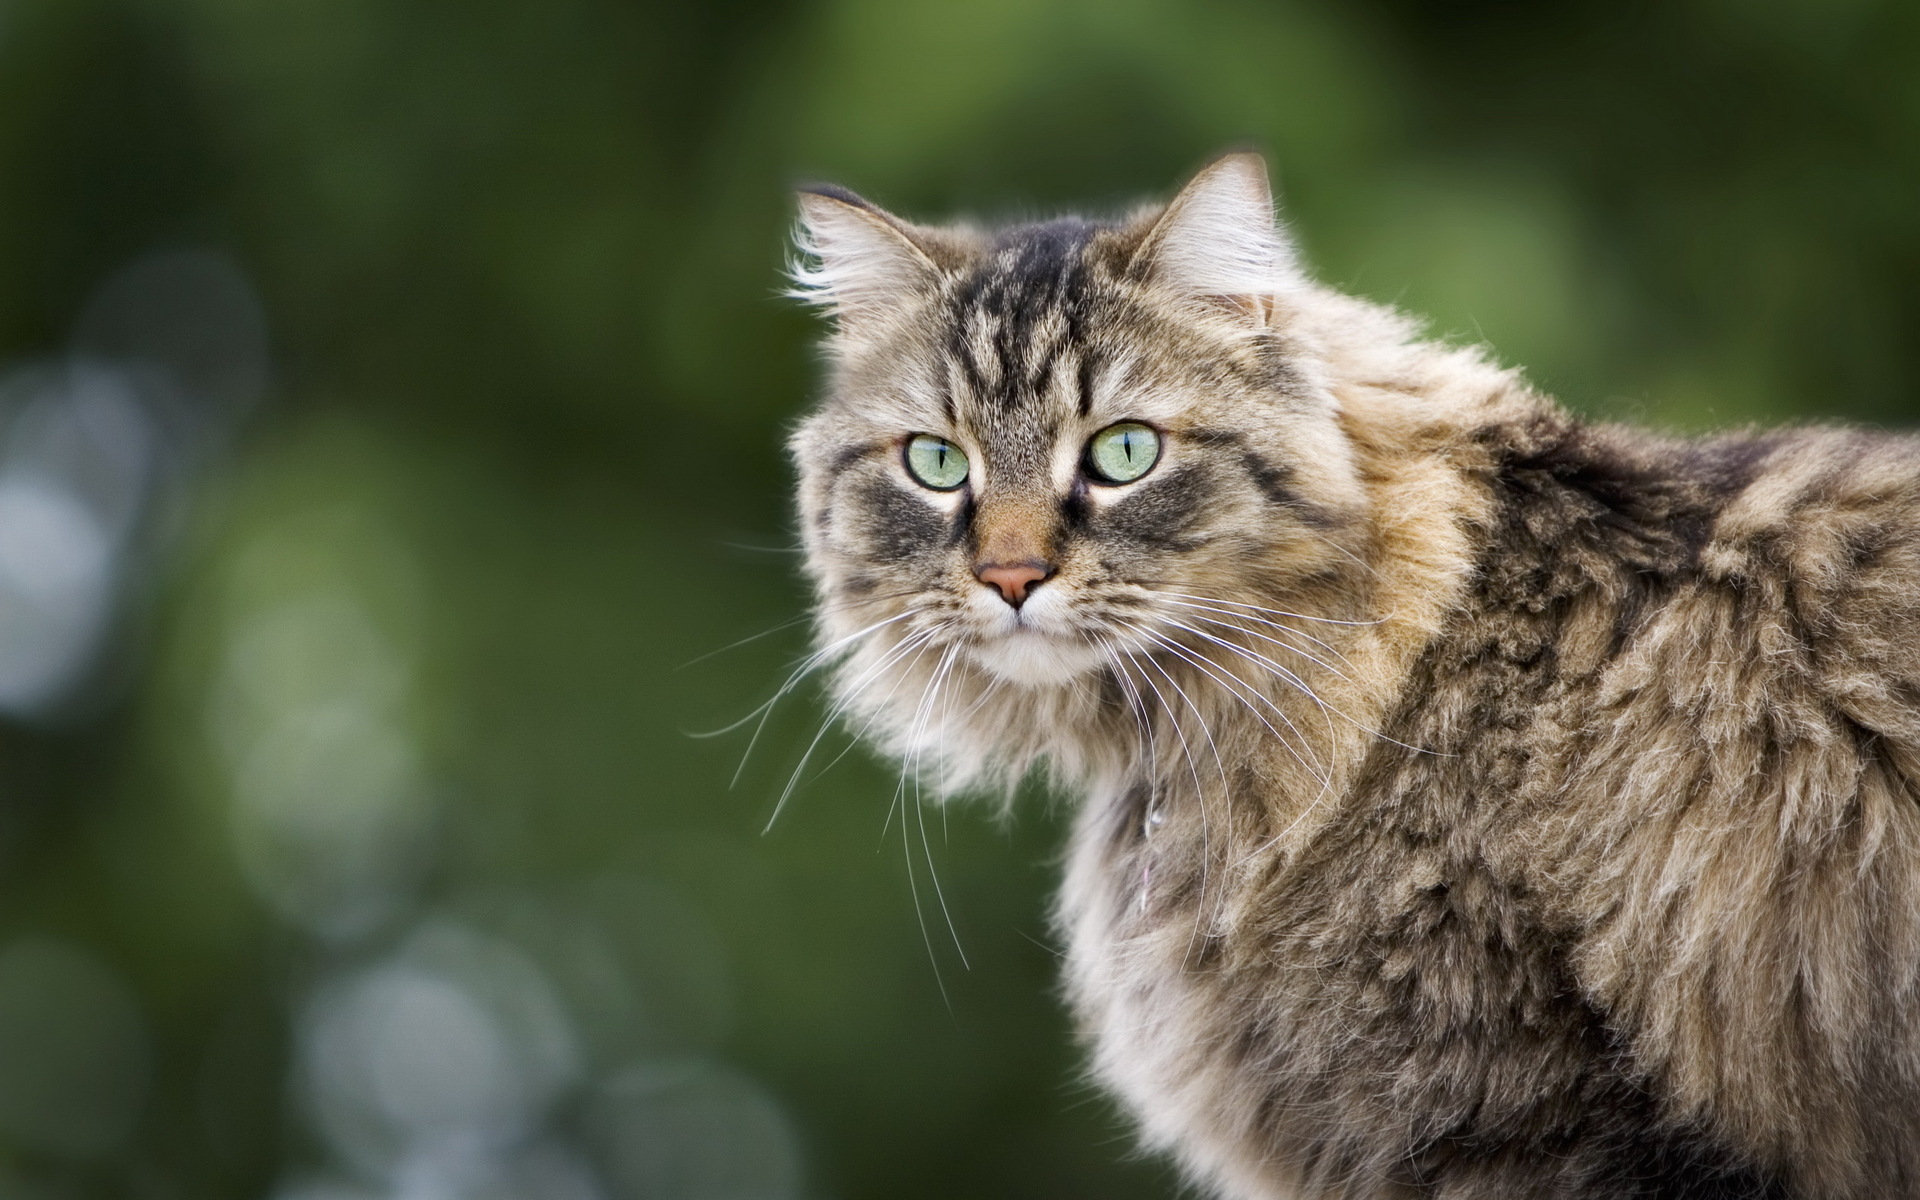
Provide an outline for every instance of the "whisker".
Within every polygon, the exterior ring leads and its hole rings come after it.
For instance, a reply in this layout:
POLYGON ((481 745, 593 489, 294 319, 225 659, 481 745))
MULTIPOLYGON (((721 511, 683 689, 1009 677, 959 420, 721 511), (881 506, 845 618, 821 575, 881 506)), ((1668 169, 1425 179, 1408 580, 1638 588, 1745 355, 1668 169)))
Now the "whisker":
MULTIPOLYGON (((1122 655, 1140 671, 1141 679, 1156 696, 1162 713, 1166 715, 1175 735, 1194 785, 1197 810, 1200 822, 1201 849, 1199 891, 1204 905, 1210 871, 1210 857, 1208 844, 1210 840, 1210 822, 1205 801, 1205 792, 1190 744, 1179 721, 1178 713, 1172 708, 1158 686, 1146 672, 1140 657, 1123 647, 1116 647, 1122 655)), ((1198 937, 1200 931, 1197 918, 1193 937, 1198 937)), ((1193 952, 1191 939, 1187 953, 1193 952)))
POLYGON ((1338 716, 1369 736, 1413 752, 1449 758, 1455 755, 1412 745, 1399 740, 1350 715, 1337 705, 1329 704, 1296 675, 1279 664, 1254 651, 1179 622, 1170 623, 1269 667, 1282 674, 1285 680, 1310 699, 1326 714, 1338 716))
POLYGON ((1236 629, 1300 656, 1343 679, 1351 679, 1334 666, 1305 649, 1238 623, 1244 621, 1312 642, 1324 649, 1350 667, 1353 665, 1346 655, 1334 647, 1309 634, 1261 617, 1186 601, 1162 598, 1165 603, 1213 616, 1198 618, 1220 626, 1236 629))
MULTIPOLYGON (((1095 643, 1112 666, 1114 677, 1124 694, 1137 731, 1141 753, 1144 757, 1144 768, 1148 792, 1144 820, 1150 823, 1160 804, 1157 741, 1153 733, 1150 717, 1143 698, 1130 677, 1120 663, 1111 638, 1096 638, 1095 643)), ((1148 898, 1144 890, 1141 897, 1143 908, 1148 898)))
POLYGON ((925 688, 908 731, 907 742, 893 803, 899 807, 902 815, 902 842, 904 858, 917 921, 921 930, 937 986, 950 1013, 952 1007, 927 925, 913 862, 909 829, 907 785, 911 774, 914 780, 915 792, 912 801, 916 815, 920 816, 922 833, 924 837, 924 819, 920 809, 916 765, 921 747, 920 736, 931 707, 934 691, 958 649, 950 645, 925 688))
MULTIPOLYGON (((1295 759, 1320 784, 1320 788, 1314 795, 1305 812, 1309 812, 1331 793, 1334 785, 1331 769, 1319 767, 1317 763, 1309 763, 1290 747, 1286 747, 1295 759)), ((1274 838, 1250 850, 1242 857, 1242 861, 1256 856, 1274 843, 1274 838)), ((1288 831, 1297 826, 1300 817, 1288 827, 1288 831)), ((1309 745, 1303 736, 1301 740, 1303 746, 1309 745)), ((1285 748, 1285 740, 1280 738, 1282 744, 1285 748)))
POLYGON ((686 736, 705 739, 720 736, 738 729, 761 714, 763 727, 765 715, 809 673, 825 663, 841 648, 864 636, 914 614, 915 610, 911 609, 871 625, 806 655, 774 695, 739 720, 712 731, 686 731, 686 736))
POLYGON ((1323 534, 1308 527, 1302 526, 1303 532, 1337 551, 1362 568, 1368 574, 1379 579, 1380 573, 1376 565, 1363 559, 1351 550, 1323 534))
POLYGON ((757 633, 744 637, 681 663, 672 668, 675 672, 683 670, 720 655, 813 620, 814 616, 810 613, 780 623, 757 633))
MULTIPOLYGON (((1195 770, 1196 803, 1201 822, 1201 870, 1199 884, 1199 902, 1196 906, 1194 927, 1190 935, 1186 956, 1191 961, 1196 943, 1203 935, 1203 925, 1207 920, 1207 890, 1211 855, 1209 845, 1210 834, 1204 788, 1200 785, 1189 748, 1187 756, 1190 770, 1195 770)), ((1222 798, 1230 820, 1231 814, 1231 785, 1227 778, 1216 744, 1207 728, 1204 716, 1166 669, 1149 656, 1144 661, 1175 689, 1200 723, 1212 749, 1221 778, 1223 790, 1222 798)), ((1182 746, 1186 749, 1186 739, 1182 736, 1182 746)), ((1175 727, 1177 733, 1179 728, 1176 718, 1175 727)))
MULTIPOLYGON (((1258 652, 1169 617, 1161 617, 1166 623, 1218 644, 1273 670, 1324 711, 1338 716, 1368 735, 1413 752, 1448 757, 1452 755, 1409 744, 1392 737, 1325 701, 1296 672, 1258 652)), ((1231 628, 1291 650, 1317 663, 1340 678, 1350 680, 1347 676, 1306 652, 1230 622, 1199 618, 1227 629, 1231 628)), ((1211 608, 1214 613, 1246 619, 1307 638, 1323 646, 1327 644, 1298 630, 1291 630, 1268 621, 1211 608)), ((1347 661, 1336 648, 1326 647, 1336 655, 1347 661)), ((1205 609, 1200 605, 1185 605, 1190 608, 1205 609)))
POLYGON ((1305 735, 1273 701, 1248 684, 1171 639, 1152 631, 1147 631, 1148 636, 1153 638, 1166 648, 1218 682, 1275 736, 1276 740, 1317 780, 1324 785, 1331 784, 1327 768, 1306 758, 1312 746, 1305 735), (1247 695, 1242 695, 1240 688, 1244 688, 1252 697, 1267 705, 1289 728, 1300 745, 1299 751, 1288 743, 1287 738, 1254 708, 1247 695))
MULTIPOLYGON (((852 733, 852 737, 838 755, 834 755, 829 758, 828 763, 814 774, 816 780, 837 766, 839 766, 839 761, 846 756, 851 754, 855 747, 861 743, 866 739, 866 733, 874 727, 874 722, 879 719, 879 705, 875 705, 874 712, 870 712, 866 721, 861 723, 859 728, 852 733)), ((896 682, 882 699, 892 699, 894 691, 899 691, 899 682, 896 682)), ((937 630, 927 630, 927 635, 930 639, 937 634, 937 630)), ((845 707, 841 708, 841 713, 852 707, 851 703, 845 707)), ((968 712, 962 713, 962 718, 972 712, 972 708, 968 708, 968 712)), ((979 701, 975 701, 972 707, 979 708, 979 701)), ((881 833, 885 833, 885 829, 881 829, 881 833)))
MULTIPOLYGON (((935 631, 928 630, 914 633, 889 650, 857 679, 840 698, 834 701, 784 787, 763 830, 763 834, 771 829, 799 784, 808 762, 821 741, 845 713, 849 711, 862 692, 888 670, 912 652, 915 662, 935 635, 935 631)), ((906 677, 904 671, 882 700, 890 699, 906 677)), ((856 737, 864 734, 875 718, 871 715, 856 737)), ((820 774, 839 761, 837 756, 820 774)))
POLYGON ((780 623, 770 628, 704 653, 673 668, 677 672, 709 659, 799 625, 815 620, 820 609, 840 607, 851 608, 917 595, 917 590, 908 589, 898 592, 833 602, 816 606, 814 611, 780 623))
MULTIPOLYGON (((773 696, 755 711, 768 710, 802 681, 804 677, 826 665, 855 642, 891 625, 919 614, 919 608, 910 608, 902 612, 844 636, 806 655, 773 696)), ((752 714, 748 717, 710 733, 691 735, 711 737, 740 727, 752 714)), ((752 749, 751 741, 747 750, 752 749)))
POLYGON ((1155 742, 1144 702, 1130 677, 1120 665, 1111 638, 1105 638, 1096 640, 1096 645, 1114 668, 1114 678, 1126 694, 1129 709, 1141 739, 1143 749, 1148 757, 1148 768, 1150 791, 1155 783, 1154 755, 1155 742))
MULTIPOLYGON (((1272 673, 1325 710, 1327 706, 1302 677, 1287 667, 1253 650, 1181 621, 1167 618, 1167 624, 1237 653, 1249 660, 1265 667, 1272 673)), ((1219 623, 1225 627, 1238 628, 1219 623)))
MULTIPOLYGON (((1180 621, 1168 621, 1171 625, 1233 652, 1258 666, 1262 667, 1314 703, 1327 723, 1327 732, 1330 742, 1335 734, 1330 713, 1336 713, 1366 732, 1373 733, 1366 727, 1320 697, 1304 679, 1284 666, 1250 649, 1180 621)), ((1261 698, 1301 739, 1303 746, 1307 744, 1304 734, 1271 699, 1248 685, 1249 689, 1261 698)), ((1322 781, 1330 784, 1330 779, 1322 781)))
POLYGON ((1385 616, 1366 621, 1358 621, 1308 615, 1256 605, 1247 602, 1228 600, 1223 598, 1156 589, 1147 589, 1154 594, 1206 601, 1242 608, 1246 608, 1286 618, 1347 627, 1373 627, 1384 623, 1390 618, 1385 616))
POLYGON ((1204 786, 1201 782, 1191 749, 1177 714, 1141 664, 1141 659, 1133 652, 1124 648, 1118 648, 1120 652, 1141 671, 1141 679, 1156 696, 1160 704, 1160 711, 1166 714, 1181 748, 1196 790, 1196 794, 1204 794, 1204 786))
MULTIPOLYGON (((916 793, 916 808, 924 855, 935 894, 964 970, 971 969, 938 878, 926 829, 923 804, 916 793)), ((944 660, 938 669, 932 686, 934 695, 940 696, 958 655, 958 647, 950 647, 944 660)), ((945 766, 944 745, 945 725, 941 723, 941 747, 939 751, 939 767, 944 777, 945 766)))
POLYGON ((761 546, 744 543, 728 541, 716 543, 725 548, 761 553, 786 554, 805 554, 805 548, 800 546, 761 546))
MULTIPOLYGON (((1336 646, 1308 632, 1277 621, 1268 616, 1260 616, 1251 611, 1240 611, 1250 606, 1229 607, 1233 602, 1218 601, 1203 597, 1190 597, 1183 593, 1148 592, 1155 598, 1165 603, 1200 609, 1220 615, 1254 623, 1311 643, 1351 667, 1353 662, 1336 646)), ((1277 610, 1260 610, 1280 616, 1287 616, 1277 610)), ((1296 653, 1307 653, 1292 646, 1296 653)))

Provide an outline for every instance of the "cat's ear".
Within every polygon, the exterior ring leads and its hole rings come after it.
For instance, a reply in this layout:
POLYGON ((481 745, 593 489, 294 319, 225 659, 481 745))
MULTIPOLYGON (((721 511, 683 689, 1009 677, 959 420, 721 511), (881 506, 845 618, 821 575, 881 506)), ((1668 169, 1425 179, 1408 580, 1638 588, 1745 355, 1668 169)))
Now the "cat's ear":
POLYGON ((1227 154, 1206 166, 1185 186, 1154 221, 1131 261, 1131 272, 1184 296, 1241 311, 1263 328, 1271 318, 1274 297, 1298 282, 1298 269, 1289 243, 1277 225, 1265 161, 1256 153, 1244 152, 1227 154))
POLYGON ((789 270, 796 286, 790 294, 833 312, 842 330, 855 328, 875 315, 897 310, 899 305, 938 286, 941 272, 916 241, 912 227, 850 191, 830 185, 815 185, 799 191, 800 225, 796 239, 801 257, 789 270))

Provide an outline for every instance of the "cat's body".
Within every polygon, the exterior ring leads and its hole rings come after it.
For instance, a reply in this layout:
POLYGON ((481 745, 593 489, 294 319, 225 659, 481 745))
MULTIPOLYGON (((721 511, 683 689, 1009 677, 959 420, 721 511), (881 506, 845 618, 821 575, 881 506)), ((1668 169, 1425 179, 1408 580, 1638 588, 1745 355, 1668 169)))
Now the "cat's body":
POLYGON ((1240 156, 1210 167, 1166 212, 1107 227, 1067 221, 991 235, 907 227, 839 192, 808 198, 808 221, 840 319, 835 394, 794 440, 823 634, 842 651, 841 695, 888 749, 956 788, 1046 765, 1082 802, 1060 906, 1071 994, 1102 1078, 1196 1178, 1230 1197, 1895 1197, 1920 1194, 1920 445, 1857 433, 1806 430, 1687 443, 1578 421, 1472 352, 1417 341, 1397 316, 1306 283, 1274 236, 1258 161, 1240 156), (1157 432, 1147 473, 1120 483, 1097 467, 1097 439, 1144 426, 1157 432), (916 433, 965 453, 962 484, 927 487, 906 447, 916 433))

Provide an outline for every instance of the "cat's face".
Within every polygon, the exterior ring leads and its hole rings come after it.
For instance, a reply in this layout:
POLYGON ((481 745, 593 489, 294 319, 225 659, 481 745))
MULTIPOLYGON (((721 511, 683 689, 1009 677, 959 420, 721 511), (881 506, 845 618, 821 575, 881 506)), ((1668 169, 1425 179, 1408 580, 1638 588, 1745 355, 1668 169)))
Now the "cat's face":
POLYGON ((1267 604, 1287 578, 1327 570, 1336 547, 1329 534, 1349 520, 1355 482, 1330 399, 1315 383, 1309 354, 1285 328, 1286 257, 1274 235, 1264 176, 1232 158, 1203 173, 1164 214, 1109 228, 1067 219, 985 235, 909 228, 840 192, 807 199, 809 230, 839 319, 832 394, 793 438, 807 550, 827 634, 842 638, 889 619, 887 643, 914 635, 1016 685, 1060 685, 1204 628, 1210 604, 1267 604))

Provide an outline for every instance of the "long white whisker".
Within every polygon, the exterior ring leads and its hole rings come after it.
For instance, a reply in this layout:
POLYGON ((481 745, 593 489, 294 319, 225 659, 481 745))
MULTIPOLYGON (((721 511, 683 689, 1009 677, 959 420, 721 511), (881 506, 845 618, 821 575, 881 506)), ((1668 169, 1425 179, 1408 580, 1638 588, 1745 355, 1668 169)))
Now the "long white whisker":
POLYGON ((916 589, 819 604, 815 606, 815 611, 781 622, 770 628, 719 647, 680 664, 672 669, 679 671, 719 655, 801 624, 816 620, 819 612, 839 608, 849 609, 919 594, 916 589))
MULTIPOLYGON (((1194 595, 1153 591, 1149 593, 1162 602, 1203 609, 1219 615, 1253 622, 1311 643, 1349 666, 1354 665, 1338 647, 1308 632, 1272 619, 1279 617, 1326 621, 1331 619, 1303 617, 1273 609, 1194 595), (1255 613, 1269 614, 1264 617, 1255 613)), ((1338 622, 1356 627, 1365 627, 1375 623, 1338 622)))
MULTIPOLYGON (((1183 630, 1209 642, 1234 651, 1251 661, 1264 666, 1273 674, 1326 710, 1326 705, 1301 676, 1289 668, 1258 652, 1176 619, 1163 618, 1169 626, 1183 630)), ((1252 632, 1238 627, 1216 622, 1224 627, 1245 633, 1252 632)))
POLYGON ((1218 597, 1178 592, 1161 589, 1146 589, 1155 594, 1204 601, 1241 608, 1245 608, 1286 618, 1340 626, 1361 628, 1375 626, 1385 623, 1389 618, 1385 616, 1366 621, 1348 620, 1302 614, 1218 597))
MULTIPOLYGON (((1141 632, 1165 649, 1191 664, 1217 682, 1238 700, 1245 704, 1247 699, 1240 694, 1243 688, 1256 698, 1268 704, 1297 737, 1301 734, 1282 710, 1274 706, 1270 699, 1262 695, 1248 683, 1219 667, 1170 638, 1153 630, 1143 628, 1141 632)), ((1284 743, 1285 736, 1255 710, 1252 714, 1284 743)))
MULTIPOLYGON (((1313 752, 1313 743, 1285 711, 1268 695, 1224 666, 1210 661, 1203 655, 1157 632, 1149 631, 1149 636, 1153 637, 1173 653, 1185 659, 1217 682, 1271 732, 1284 750, 1324 787, 1330 785, 1330 769, 1319 761, 1319 756, 1313 752), (1254 707, 1256 701, 1272 712, 1288 729, 1293 736, 1291 741, 1254 707)), ((1311 692, 1302 689, 1309 698, 1319 702, 1311 692)))
POLYGON ((1159 664, 1148 658, 1148 663, 1160 672, 1194 715, 1207 742, 1223 786, 1223 797, 1230 801, 1231 782, 1224 768, 1224 763, 1205 716, 1178 681, 1159 664))
POLYGON ((758 714, 760 718, 728 786, 736 786, 752 753, 764 731, 775 705, 795 688, 802 679, 830 661, 835 653, 857 640, 914 614, 916 610, 910 609, 848 635, 806 656, 772 697, 737 722, 706 734, 690 734, 697 737, 712 737, 737 729, 758 714))
POLYGON ((1292 671, 1255 651, 1180 622, 1169 620, 1169 624, 1188 631, 1268 667, 1277 672, 1298 691, 1313 701, 1325 715, 1338 716, 1369 736, 1410 751, 1442 757, 1453 756, 1406 743, 1392 737, 1351 715, 1338 706, 1328 703, 1292 671))
POLYGON ((1278 705, 1247 683, 1171 639, 1152 631, 1145 631, 1147 635, 1218 682, 1275 736, 1276 740, 1311 774, 1325 786, 1329 783, 1328 770, 1317 762, 1310 762, 1305 755, 1311 748, 1311 743, 1278 705), (1288 739, 1254 708, 1247 695, 1240 694, 1242 688, 1270 709, 1287 725, 1300 746, 1299 751, 1288 743, 1288 739))
MULTIPOLYGON (((901 677, 882 699, 882 703, 875 706, 858 730, 854 731, 847 744, 815 773, 814 778, 818 779, 829 772, 861 743, 879 716, 886 700, 891 698, 907 674, 903 672, 901 677)), ((850 694, 843 705, 835 710, 835 718, 852 709, 855 697, 850 694)), ((932 636, 930 632, 926 640, 930 643, 932 636)))
MULTIPOLYGON (((1191 749, 1191 745, 1186 737, 1177 712, 1172 707, 1151 677, 1146 674, 1141 658, 1131 651, 1121 647, 1120 652, 1141 671, 1141 679, 1156 695, 1161 712, 1167 715, 1169 722, 1180 745, 1198 796, 1203 795, 1204 790, 1191 749)), ((1205 819, 1203 805, 1202 810, 1203 823, 1205 819)))
MULTIPOLYGON (((1210 855, 1207 850, 1210 837, 1210 821, 1205 800, 1205 788, 1201 782, 1191 746, 1180 723, 1179 715, 1171 706, 1151 676, 1147 675, 1141 658, 1125 648, 1119 648, 1121 653, 1140 670, 1142 680, 1155 695, 1161 712, 1166 715, 1172 727, 1194 784, 1196 809, 1199 815, 1202 852, 1200 864, 1200 893, 1203 909, 1210 871, 1210 855)), ((1201 933, 1197 924, 1192 936, 1196 937, 1201 933)), ((1144 661, 1151 663, 1150 657, 1144 661)))
MULTIPOLYGON (((1300 816, 1295 819, 1288 827, 1277 835, 1249 851, 1243 858, 1249 859, 1258 855, 1289 833, 1331 793, 1333 786, 1331 769, 1316 769, 1316 765, 1310 765, 1289 747, 1289 751, 1298 762, 1315 778, 1320 782, 1321 786, 1300 816)), ((1330 718, 1326 718, 1326 706, 1322 704, 1322 716, 1328 720, 1328 732, 1332 734, 1332 723, 1330 718)), ((1318 699, 1308 690, 1307 695, 1318 703, 1318 699)), ((1301 738, 1303 746, 1307 744, 1304 737, 1301 738)), ((1292 722, 1288 720, 1289 727, 1293 728, 1292 722)), ((1285 742, 1281 739, 1283 747, 1285 742)), ((1226 644, 1231 648, 1231 644, 1226 644)))
MULTIPOLYGON (((937 900, 964 970, 971 969, 937 875, 924 820, 924 808, 917 793, 918 785, 916 781, 916 806, 925 858, 937 900)), ((938 669, 932 686, 935 697, 941 696, 958 655, 958 647, 951 647, 938 669)), ((945 725, 942 721, 941 730, 941 745, 938 751, 938 766, 944 777, 945 765, 944 743, 945 725)))
POLYGON ((1156 783, 1155 754, 1155 741, 1145 704, 1131 678, 1120 664, 1111 639, 1099 639, 1097 645, 1114 669, 1114 677, 1124 692, 1146 756, 1150 791, 1156 783))
MULTIPOLYGON (((938 666, 925 688, 907 733, 907 741, 893 803, 899 807, 902 815, 902 844, 909 884, 916 915, 939 991, 950 1012, 952 1008, 926 921, 913 862, 907 806, 909 802, 907 791, 909 777, 913 779, 915 791, 911 799, 917 814, 922 816, 922 831, 924 836, 923 814, 918 813, 920 802, 916 764, 919 756, 925 720, 930 712, 935 687, 944 674, 938 666)), ((949 645, 941 661, 942 668, 951 662, 958 649, 949 645)))
MULTIPOLYGON (((934 638, 934 631, 928 630, 912 634, 887 651, 878 662, 869 667, 829 708, 822 722, 790 776, 777 801, 763 833, 771 829, 799 784, 808 763, 820 743, 843 715, 847 713, 857 701, 860 694, 887 670, 901 661, 911 651, 917 657, 934 638)), ((903 671, 882 701, 890 698, 907 676, 903 671)), ((871 715, 856 737, 863 735, 874 719, 871 715)), ((838 761, 838 756, 823 771, 838 761)))
MULTIPOLYGON (((1190 935, 1186 956, 1191 959, 1195 943, 1203 936, 1202 924, 1207 921, 1207 887, 1210 870, 1209 825, 1204 789, 1195 770, 1196 804, 1200 816, 1202 849, 1199 900, 1195 912, 1195 925, 1190 935)), ((1231 818, 1231 786, 1204 716, 1186 693, 1163 666, 1149 656, 1142 660, 1172 686, 1195 716, 1212 749, 1222 781, 1224 807, 1231 818)), ((1195 769, 1189 748, 1187 754, 1190 770, 1195 769)), ((1186 749, 1186 739, 1182 736, 1182 746, 1186 749)), ((1179 726, 1176 718, 1175 727, 1177 733, 1179 726)))
MULTIPOLYGON (((886 708, 893 695, 918 666, 921 658, 934 641, 934 631, 927 631, 928 636, 922 640, 913 657, 899 673, 893 685, 874 707, 867 719, 853 736, 848 745, 828 766, 830 767, 864 739, 868 731, 886 708)), ((899 801, 901 789, 904 785, 906 762, 912 751, 912 730, 910 722, 908 733, 908 745, 903 753, 903 768, 901 776, 884 818, 880 838, 882 846, 890 829, 893 812, 899 801)), ((923 685, 923 701, 927 691, 923 685)), ((903 831, 906 824, 903 810, 903 831)))
MULTIPOLYGON (((1116 680, 1124 694, 1139 738, 1148 793, 1143 820, 1150 824, 1160 805, 1160 785, 1156 738, 1144 699, 1120 661, 1111 638, 1099 638, 1095 643, 1109 662, 1116 680)), ((1143 890, 1141 899, 1143 910, 1147 900, 1147 893, 1143 890)))
POLYGON ((1203 604, 1162 597, 1163 602, 1200 613, 1213 614, 1194 618, 1224 627, 1236 629, 1300 656, 1343 679, 1350 678, 1331 664, 1303 648, 1248 627, 1240 622, 1247 622, 1312 642, 1351 667, 1352 663, 1340 650, 1303 631, 1296 630, 1269 619, 1203 604))
MULTIPOLYGON (((1335 734, 1330 714, 1336 713, 1367 732, 1364 726, 1326 702, 1297 674, 1280 664, 1252 650, 1193 626, 1176 620, 1169 620, 1169 624, 1237 654, 1258 666, 1262 666, 1315 704, 1326 723, 1330 743, 1335 734)), ((1302 741, 1303 746, 1308 744, 1304 734, 1269 697, 1248 685, 1250 690, 1272 709, 1302 741)), ((1330 779, 1323 779, 1323 783, 1330 783, 1330 779)))
POLYGON ((1323 534, 1309 528, 1303 527, 1303 531, 1341 554, 1359 566, 1370 575, 1379 578, 1379 568, 1360 557, 1351 550, 1323 534))
POLYGON ((1301 811, 1288 826, 1248 852, 1247 858, 1255 857, 1281 842, 1322 804, 1331 792, 1331 788, 1324 788, 1301 811))
MULTIPOLYGON (((1416 753, 1450 756, 1436 751, 1402 742, 1324 700, 1293 670, 1265 655, 1172 618, 1161 617, 1166 623, 1223 646, 1251 660, 1255 660, 1276 672, 1322 709, 1350 723, 1368 735, 1416 753)), ((1235 630, 1285 648, 1314 662, 1338 677, 1352 682, 1348 676, 1307 652, 1230 621, 1221 621, 1206 617, 1198 617, 1208 623, 1235 630)), ((1189 604, 1184 607, 1213 612, 1218 615, 1253 621, 1277 630, 1306 638, 1326 648, 1344 662, 1351 664, 1339 650, 1306 633, 1255 617, 1220 609, 1208 609, 1205 605, 1189 604)), ((1180 604, 1176 599, 1167 603, 1180 604)))

